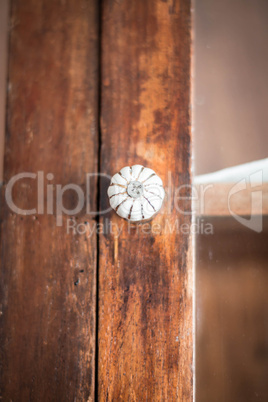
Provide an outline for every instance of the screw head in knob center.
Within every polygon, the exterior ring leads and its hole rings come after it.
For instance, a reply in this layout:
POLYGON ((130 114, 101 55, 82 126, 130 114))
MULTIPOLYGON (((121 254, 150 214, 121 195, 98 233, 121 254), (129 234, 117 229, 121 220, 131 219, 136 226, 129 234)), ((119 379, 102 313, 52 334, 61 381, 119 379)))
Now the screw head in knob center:
POLYGON ((141 182, 137 181, 132 181, 128 184, 127 188, 127 192, 129 196, 135 199, 138 198, 143 195, 143 185, 141 182))

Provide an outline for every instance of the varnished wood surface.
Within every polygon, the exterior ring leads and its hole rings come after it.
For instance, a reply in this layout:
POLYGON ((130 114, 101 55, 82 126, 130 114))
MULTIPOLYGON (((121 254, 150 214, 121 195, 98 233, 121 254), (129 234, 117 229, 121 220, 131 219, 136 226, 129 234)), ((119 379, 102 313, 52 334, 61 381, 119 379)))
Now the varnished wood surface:
MULTIPOLYGON (((101 217, 101 224, 110 222, 122 231, 118 238, 108 230, 100 235, 99 288, 98 374, 98 393, 100 401, 192 401, 192 345, 192 284, 191 241, 189 235, 174 231, 165 233, 169 225, 173 226, 178 217, 181 223, 190 224, 191 217, 180 214, 174 207, 174 191, 179 185, 191 183, 190 170, 191 140, 190 135, 190 2, 186 0, 165 1, 112 1, 104 0, 102 15, 102 81, 101 132, 102 136, 101 169, 103 173, 112 175, 127 165, 141 164, 154 169, 168 187, 169 173, 172 178, 163 211, 147 227, 141 226, 128 230, 128 224, 111 212, 101 217), (154 231, 157 223, 161 231, 154 231)), ((101 210, 108 208, 107 190, 108 180, 101 180, 101 210)), ((189 212, 189 202, 183 205, 189 212)))
MULTIPOLYGON (((55 213, 51 215, 22 216, 12 213, 4 201, 1 213, 2 224, 1 229, 1 395, 3 401, 89 401, 94 399, 95 365, 96 235, 90 238, 80 235, 67 234, 66 223, 68 217, 64 217, 62 227, 57 227, 55 213)), ((64 2, 57 0, 42 1, 14 0, 12 5, 11 20, 8 95, 8 108, 4 174, 5 185, 16 173, 43 171, 45 175, 51 173, 55 176, 49 183, 62 185, 74 183, 85 189, 85 173, 97 171, 98 135, 97 131, 98 29, 97 2, 83 0, 64 2)), ((35 208, 37 203, 36 184, 30 179, 17 182, 13 193, 14 201, 22 208, 35 208)), ((66 194, 65 207, 74 208, 77 201, 70 191, 66 194)), ((96 182, 92 180, 91 207, 96 208, 96 182)), ((77 222, 92 221, 83 211, 76 218, 77 222)), ((45 187, 48 182, 45 177, 45 187)))

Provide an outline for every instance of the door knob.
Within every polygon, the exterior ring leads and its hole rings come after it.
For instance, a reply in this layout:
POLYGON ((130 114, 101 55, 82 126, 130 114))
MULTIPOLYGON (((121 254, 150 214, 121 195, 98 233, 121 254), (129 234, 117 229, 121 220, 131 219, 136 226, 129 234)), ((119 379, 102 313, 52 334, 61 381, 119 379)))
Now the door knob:
POLYGON ((123 168, 112 177, 108 190, 108 195, 111 206, 119 216, 133 222, 138 222, 148 220, 155 216, 161 208, 165 195, 162 179, 151 169, 138 164, 133 166, 128 166, 123 168))

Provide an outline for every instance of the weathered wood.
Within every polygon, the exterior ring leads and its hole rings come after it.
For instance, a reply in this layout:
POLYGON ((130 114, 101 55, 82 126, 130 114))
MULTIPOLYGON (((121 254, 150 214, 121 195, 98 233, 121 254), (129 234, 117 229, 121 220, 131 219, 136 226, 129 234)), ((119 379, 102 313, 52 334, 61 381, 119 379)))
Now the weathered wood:
MULTIPOLYGON (((96 264, 96 234, 90 237, 66 232, 67 216, 63 217, 63 226, 56 226, 55 207, 52 215, 44 214, 22 216, 11 211, 4 201, 2 208, 1 269, 1 360, 2 366, 1 385, 2 399, 17 401, 41 400, 45 401, 94 400, 96 264)), ((91 0, 64 1, 56 0, 14 0, 12 6, 9 71, 8 122, 6 137, 4 179, 6 184, 17 173, 44 171, 46 188, 47 183, 54 184, 66 185, 73 182, 85 190, 86 172, 97 172, 98 133, 97 129, 98 107, 98 18, 97 1, 91 0), (53 173, 54 179, 47 181, 46 173, 53 173)), ((34 208, 37 204, 37 182, 32 179, 23 179, 14 186, 13 201, 21 208, 34 208)), ((70 191, 65 194, 65 208, 75 208, 77 201, 74 192, 70 191)), ((96 208, 96 181, 92 179, 91 208, 96 208)), ((76 222, 93 221, 85 217, 85 207, 76 218, 76 222)))
MULTIPOLYGON (((177 230, 171 229, 179 218, 179 225, 185 223, 190 228, 191 216, 180 214, 175 207, 175 191, 181 184, 190 184, 190 155, 191 145, 189 108, 190 102, 190 0, 162 1, 111 1, 105 0, 103 4, 102 25, 102 99, 101 128, 102 136, 101 169, 103 173, 112 175, 127 165, 140 164, 150 167, 162 178, 168 191, 163 211, 150 224, 138 226, 128 230, 128 224, 112 212, 101 217, 104 232, 100 234, 99 286, 98 394, 101 401, 191 401, 193 392, 192 377, 193 350, 192 323, 192 272, 190 235, 177 230), (109 229, 108 223, 113 224, 114 234, 117 226, 122 232, 118 239, 109 229)), ((108 181, 103 181, 101 187, 101 207, 104 211, 108 206, 107 190, 108 181)), ((183 209, 190 211, 190 203, 184 200, 183 209)))
POLYGON ((6 95, 7 73, 7 58, 8 52, 7 48, 8 44, 8 27, 9 5, 9 0, 2 0, 0 3, 0 56, 1 54, 0 63, 0 179, 1 185, 3 180, 3 151, 4 147, 5 127, 5 121, 6 99, 6 95))

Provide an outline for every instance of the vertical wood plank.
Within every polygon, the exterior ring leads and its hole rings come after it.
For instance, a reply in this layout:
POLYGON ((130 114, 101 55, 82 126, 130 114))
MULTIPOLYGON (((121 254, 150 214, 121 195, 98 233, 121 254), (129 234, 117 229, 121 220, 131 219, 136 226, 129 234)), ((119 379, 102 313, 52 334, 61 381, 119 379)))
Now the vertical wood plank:
POLYGON ((3 177, 3 167, 4 151, 5 123, 6 97, 7 70, 7 58, 8 52, 7 48, 8 44, 8 31, 9 9, 9 0, 1 0, 0 3, 0 56, 1 54, 0 63, 0 182, 2 185, 3 177))
MULTIPOLYGON (((23 216, 11 211, 5 200, 2 207, 1 270, 1 391, 3 400, 23 401, 36 400, 53 401, 94 400, 96 264, 96 236, 87 236, 67 231, 68 216, 63 216, 63 226, 56 226, 55 185, 77 184, 86 191, 86 173, 97 173, 98 133, 98 19, 97 0, 62 1, 58 0, 14 0, 12 4, 8 96, 8 122, 5 147, 4 192, 8 182, 15 175, 22 172, 44 172, 44 199, 47 195, 47 184, 53 185, 54 203, 52 214, 48 214, 44 203, 44 213, 23 216)), ((37 208, 37 179, 28 178, 16 182, 13 191, 13 201, 21 208, 37 208)), ((72 210, 78 204, 74 190, 65 193, 64 206, 72 210)), ((85 208, 74 219, 74 224, 87 222, 88 226, 93 225, 93 220, 87 218, 85 208)), ((96 180, 91 180, 90 209, 96 208, 96 180)), ((39 213, 42 204, 39 199, 39 213)))
MULTIPOLYGON (((193 351, 192 322, 192 276, 190 228, 191 216, 180 213, 176 207, 176 190, 179 186, 191 184, 190 165, 191 149, 190 118, 190 0, 119 1, 104 0, 102 15, 103 32, 102 41, 102 98, 101 129, 102 135, 101 168, 103 173, 112 175, 125 166, 140 164, 152 168, 163 180, 167 191, 164 209, 150 224, 137 226, 129 229, 129 225, 113 212, 102 215, 100 231, 99 290, 98 390, 99 401, 191 401, 193 393, 192 375, 193 351), (176 222, 180 227, 176 231, 176 222)), ((101 208, 103 212, 108 206, 107 183, 103 179, 101 186, 101 208)), ((190 212, 190 202, 186 200, 179 207, 190 212)), ((183 195, 189 195, 189 188, 185 187, 183 195)))

